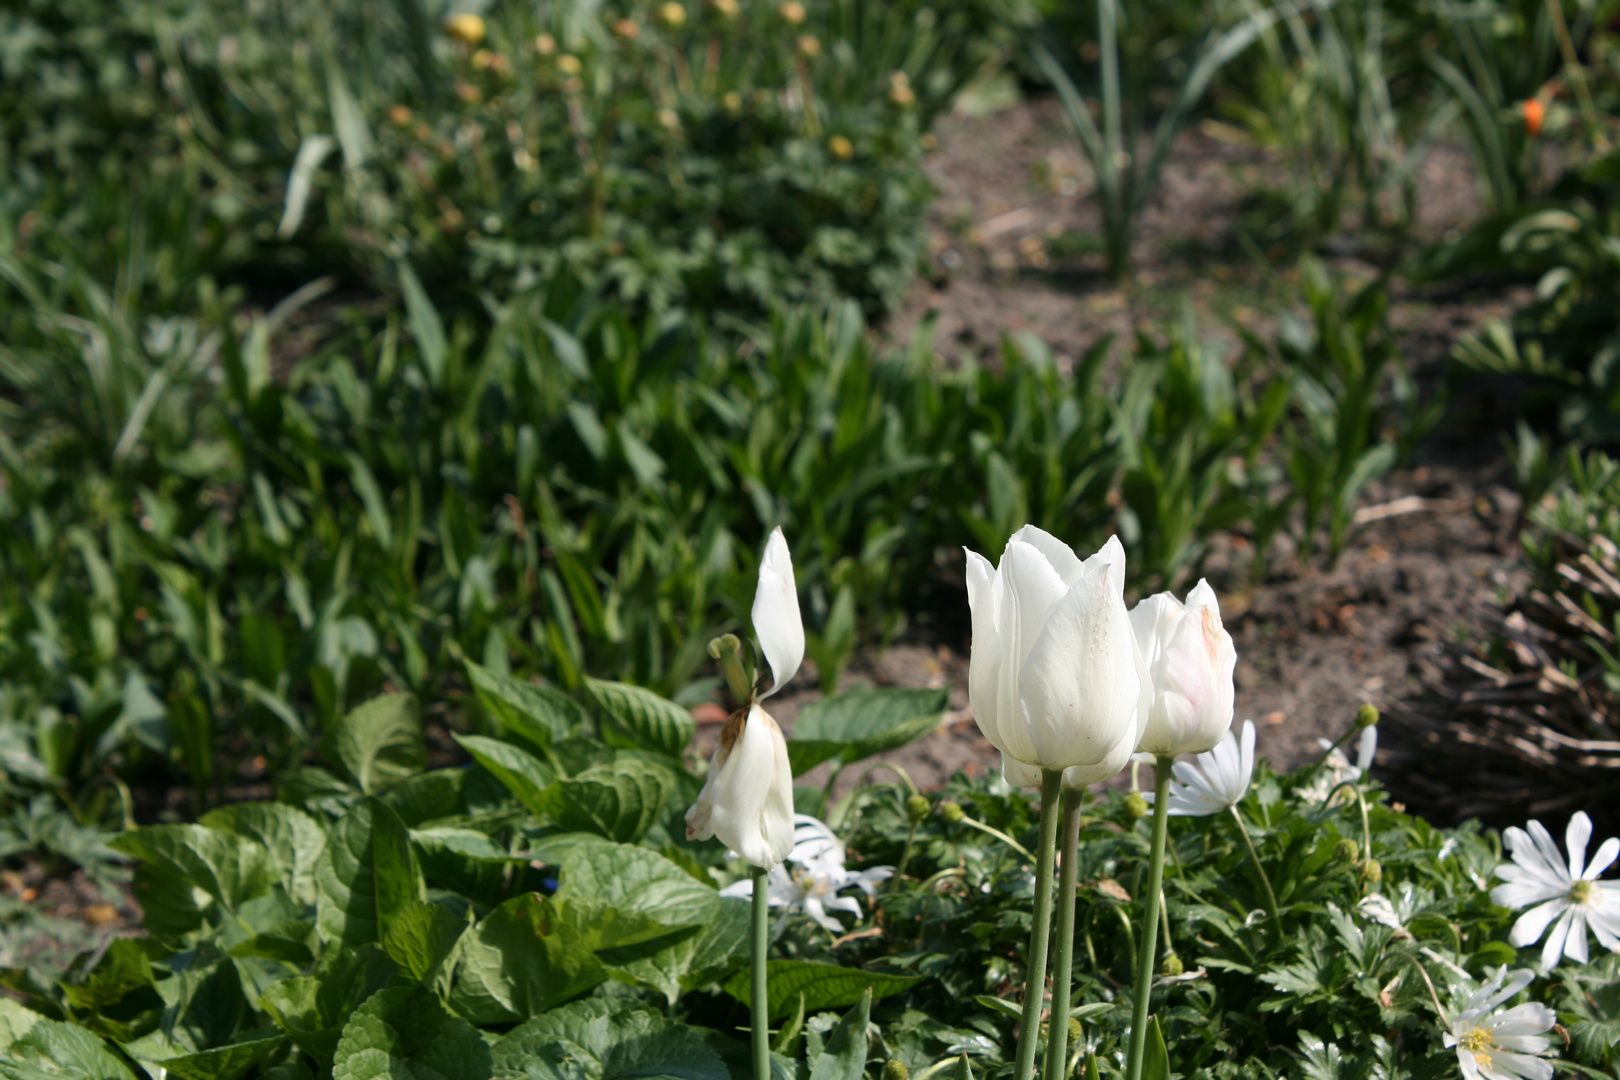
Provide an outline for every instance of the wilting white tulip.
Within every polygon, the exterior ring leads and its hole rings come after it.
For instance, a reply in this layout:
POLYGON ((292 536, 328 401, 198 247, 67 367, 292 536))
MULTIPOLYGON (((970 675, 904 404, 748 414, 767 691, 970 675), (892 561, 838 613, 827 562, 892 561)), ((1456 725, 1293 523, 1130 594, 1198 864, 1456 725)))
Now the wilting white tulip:
POLYGON ((1130 622, 1151 680, 1151 702, 1137 749, 1157 755, 1206 752, 1215 747, 1230 728, 1234 709, 1233 675, 1237 656, 1231 637, 1222 626, 1216 594, 1206 581, 1200 580, 1183 604, 1167 591, 1140 601, 1130 613, 1130 622))
POLYGON ((1125 555, 1117 537, 1084 562, 1065 543, 1029 524, 1010 538, 998 567, 976 553, 967 551, 967 579, 973 634, 969 678, 970 700, 980 729, 1003 755, 1003 775, 1017 786, 1038 785, 1042 770, 1065 770, 1064 783, 1075 788, 1123 769, 1136 743, 1146 675, 1136 649, 1124 600, 1125 555))
MULTIPOLYGON (((747 861, 766 870, 786 860, 794 845, 792 775, 785 740, 775 720, 753 700, 725 724, 702 791, 686 816, 688 839, 718 838, 747 861)), ((761 565, 752 614, 756 636, 772 675, 772 686, 760 699, 768 698, 792 679, 803 660, 804 636, 789 550, 779 527, 769 537, 761 565)))

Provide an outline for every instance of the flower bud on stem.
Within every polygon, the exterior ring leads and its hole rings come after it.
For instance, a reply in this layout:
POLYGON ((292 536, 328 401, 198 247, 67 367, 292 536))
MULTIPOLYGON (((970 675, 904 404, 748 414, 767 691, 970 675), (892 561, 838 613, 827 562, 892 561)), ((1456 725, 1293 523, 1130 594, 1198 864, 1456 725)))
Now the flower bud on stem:
POLYGON ((720 663, 722 674, 737 703, 745 705, 752 701, 754 694, 754 680, 746 670, 741 654, 741 643, 736 635, 729 633, 711 640, 708 646, 709 655, 720 663))

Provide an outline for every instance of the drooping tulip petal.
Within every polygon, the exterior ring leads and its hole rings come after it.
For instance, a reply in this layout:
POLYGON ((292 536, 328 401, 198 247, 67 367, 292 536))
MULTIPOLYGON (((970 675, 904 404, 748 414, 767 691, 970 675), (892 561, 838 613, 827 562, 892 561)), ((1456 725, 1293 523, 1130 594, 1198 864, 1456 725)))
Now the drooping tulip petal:
POLYGON ((781 529, 777 527, 770 533, 760 568, 752 615, 756 637, 771 669, 772 687, 761 699, 770 697, 793 679, 801 664, 806 646, 790 552, 781 529))
POLYGON ((794 840, 791 769, 784 737, 775 721, 756 704, 752 706, 741 720, 729 720, 710 765, 708 777, 696 803, 686 812, 688 840, 716 837, 749 862, 766 870, 785 860, 793 850, 794 840))

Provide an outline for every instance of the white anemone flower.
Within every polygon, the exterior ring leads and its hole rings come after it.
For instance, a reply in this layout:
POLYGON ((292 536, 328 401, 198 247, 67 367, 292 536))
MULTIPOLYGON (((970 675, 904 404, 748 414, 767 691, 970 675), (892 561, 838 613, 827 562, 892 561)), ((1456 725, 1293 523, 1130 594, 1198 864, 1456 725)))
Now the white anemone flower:
MULTIPOLYGON (((1168 788, 1168 815, 1207 816, 1234 808, 1244 797, 1251 781, 1254 764, 1255 727, 1251 719, 1243 722, 1241 738, 1229 731, 1211 751, 1197 755, 1192 762, 1176 762, 1173 766, 1174 777, 1168 788)), ((1150 792, 1143 795, 1151 805, 1155 794, 1150 792)))
POLYGON ((1377 726, 1364 727, 1358 741, 1356 761, 1352 763, 1342 750, 1326 739, 1318 739, 1318 743, 1328 754, 1315 780, 1301 791, 1303 798, 1314 803, 1322 803, 1341 784, 1361 781, 1367 774, 1375 759, 1377 743, 1377 726))
POLYGON ((794 841, 792 818, 792 774, 784 736, 775 721, 759 704, 790 682, 802 663, 805 642, 790 553, 780 526, 771 532, 760 568, 752 615, 756 637, 772 674, 772 686, 726 722, 699 797, 686 814, 687 839, 719 838, 728 848, 763 870, 778 866, 790 854, 794 841))
MULTIPOLYGON (((794 846, 785 863, 772 867, 767 884, 768 905, 785 909, 776 924, 775 932, 780 935, 792 913, 802 911, 833 934, 842 934, 845 928, 828 913, 841 910, 861 918, 862 910, 856 897, 837 895, 841 890, 854 886, 873 898, 877 885, 893 875, 893 867, 883 866, 853 873, 845 869, 846 847, 826 824, 809 815, 795 814, 794 846)), ((721 890, 721 896, 747 898, 752 896, 752 880, 744 879, 721 890)))
POLYGON ((1539 822, 1531 820, 1526 831, 1510 826, 1503 835, 1514 862, 1498 866, 1493 873, 1505 882, 1491 891, 1492 902, 1515 909, 1537 904, 1518 918, 1510 934, 1510 942, 1518 948, 1534 943, 1547 931, 1541 959, 1543 967, 1550 970, 1564 955, 1580 964, 1588 961, 1586 929, 1589 925, 1600 943, 1611 951, 1620 952, 1620 881, 1597 881, 1597 877, 1620 856, 1620 839, 1610 838, 1600 846, 1588 864, 1585 857, 1593 826, 1585 812, 1576 812, 1566 828, 1567 866, 1550 834, 1539 822))
POLYGON ((1466 1080, 1552 1080, 1554 1066, 1540 1055, 1546 1054, 1550 1041, 1542 1034, 1555 1026, 1557 1014, 1545 1005, 1530 1002, 1496 1013, 1497 1007, 1524 989, 1534 979, 1534 973, 1526 968, 1513 972, 1511 980, 1502 986, 1509 973, 1505 965, 1498 968, 1487 983, 1471 995, 1444 1035, 1445 1046, 1456 1048, 1460 1067, 1466 1080))

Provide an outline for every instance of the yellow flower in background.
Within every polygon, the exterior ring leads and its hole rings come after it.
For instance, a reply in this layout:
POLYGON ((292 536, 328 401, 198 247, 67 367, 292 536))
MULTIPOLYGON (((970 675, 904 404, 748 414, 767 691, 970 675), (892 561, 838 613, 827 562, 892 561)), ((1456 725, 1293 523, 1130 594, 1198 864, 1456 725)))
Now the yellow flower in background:
POLYGON ((660 5, 658 9, 658 21, 667 28, 677 28, 685 24, 686 18, 686 8, 681 4, 672 0, 660 5))
POLYGON ((842 135, 833 135, 828 142, 828 148, 833 155, 840 160, 848 160, 853 157, 854 147, 850 140, 842 135))
POLYGON ((453 39, 469 46, 476 46, 482 42, 486 35, 486 24, 480 16, 470 13, 462 13, 449 17, 444 24, 445 33, 453 39))

